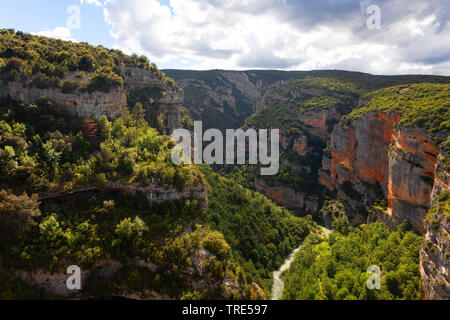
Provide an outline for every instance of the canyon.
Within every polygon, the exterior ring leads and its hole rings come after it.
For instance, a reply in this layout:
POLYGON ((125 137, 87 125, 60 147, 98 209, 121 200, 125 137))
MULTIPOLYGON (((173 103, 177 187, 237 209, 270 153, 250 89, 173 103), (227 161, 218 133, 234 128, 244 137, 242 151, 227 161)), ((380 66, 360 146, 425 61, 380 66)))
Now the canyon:
MULTIPOLYGON (((349 220, 353 226, 380 220, 393 230, 400 222, 407 221, 411 228, 426 237, 420 255, 423 286, 426 299, 449 299, 449 239, 448 208, 438 204, 438 198, 450 190, 449 170, 444 163, 448 156, 448 147, 438 142, 448 139, 448 131, 431 132, 423 126, 402 125, 405 117, 401 112, 385 111, 369 111, 354 115, 350 114, 352 110, 365 107, 371 100, 357 95, 346 100, 340 95, 306 86, 295 88, 285 78, 261 93, 247 109, 256 111, 242 127, 262 128, 275 127, 280 128, 280 147, 284 152, 279 160, 282 166, 301 176, 307 176, 316 181, 319 189, 309 190, 300 183, 294 184, 278 179, 254 176, 254 188, 276 202, 300 214, 307 212, 317 216, 324 197, 336 197, 345 202, 349 220), (314 109, 301 108, 303 103, 322 96, 336 97, 347 102, 337 106, 326 106, 314 109), (440 209, 432 214, 428 212, 437 205, 440 209), (280 112, 288 116, 279 117, 280 112)), ((185 80, 183 84, 188 96, 195 79, 185 80)), ((214 107, 204 99, 200 104, 204 110, 214 107)), ((408 92, 410 88, 405 88, 396 93, 400 96, 408 92)), ((249 91, 254 92, 255 86, 249 91)), ((221 76, 226 77, 225 71, 221 76)))

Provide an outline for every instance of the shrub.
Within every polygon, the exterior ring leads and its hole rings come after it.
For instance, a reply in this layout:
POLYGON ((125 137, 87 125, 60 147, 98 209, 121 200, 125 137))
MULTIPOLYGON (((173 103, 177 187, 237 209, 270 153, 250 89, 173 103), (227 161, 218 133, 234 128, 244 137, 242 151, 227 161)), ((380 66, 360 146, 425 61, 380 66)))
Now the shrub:
POLYGON ((79 87, 80 89, 80 85, 79 81, 75 80, 67 80, 66 82, 65 80, 62 86, 62 92, 65 93, 70 93, 76 91, 79 87))
POLYGON ((84 71, 90 72, 94 71, 95 67, 95 61, 94 57, 90 54, 84 54, 79 58, 78 62, 78 66, 79 70, 84 71))
POLYGON ((89 92, 98 91, 106 92, 107 94, 110 90, 116 87, 124 85, 124 79, 113 72, 111 66, 105 66, 94 72, 88 81, 87 88, 89 92))

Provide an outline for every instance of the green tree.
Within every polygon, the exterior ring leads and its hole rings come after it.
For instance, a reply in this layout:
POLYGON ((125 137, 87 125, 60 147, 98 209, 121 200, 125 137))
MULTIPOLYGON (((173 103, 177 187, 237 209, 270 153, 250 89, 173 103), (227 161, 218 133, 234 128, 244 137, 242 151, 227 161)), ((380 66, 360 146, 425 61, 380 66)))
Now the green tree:
POLYGON ((25 192, 21 195, 16 195, 10 191, 2 190, 0 192, 0 236, 23 238, 37 223, 37 219, 41 214, 39 207, 38 196, 34 193, 30 198, 25 192))

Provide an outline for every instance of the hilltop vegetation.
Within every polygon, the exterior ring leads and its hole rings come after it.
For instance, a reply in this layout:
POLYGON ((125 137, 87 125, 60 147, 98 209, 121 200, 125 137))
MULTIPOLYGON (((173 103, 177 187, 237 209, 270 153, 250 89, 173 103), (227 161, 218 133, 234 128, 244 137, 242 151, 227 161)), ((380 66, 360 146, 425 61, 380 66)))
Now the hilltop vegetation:
POLYGON ((79 43, 32 35, 10 29, 0 29, 0 79, 4 81, 19 81, 27 85, 43 89, 48 88, 61 88, 65 93, 77 90, 98 91, 108 92, 113 88, 124 85, 124 77, 122 68, 126 66, 146 69, 161 79, 170 87, 177 88, 175 82, 159 70, 154 64, 150 64, 146 56, 126 55, 119 50, 105 48, 101 46, 93 46, 86 43, 79 43))
POLYGON ((355 84, 336 80, 329 78, 311 78, 303 79, 291 80, 273 91, 281 96, 280 101, 269 105, 246 119, 245 125, 248 127, 267 128, 279 128, 288 135, 293 134, 301 135, 304 131, 302 129, 304 125, 300 118, 302 114, 311 111, 326 110, 334 107, 344 112, 348 112, 357 105, 358 97, 365 92, 355 84))
POLYGON ((394 112, 402 115, 399 125, 407 127, 420 127, 432 132, 442 131, 446 132, 450 131, 450 84, 432 84, 420 83, 422 84, 403 85, 391 87, 375 91, 367 95, 366 98, 370 99, 370 103, 366 106, 353 111, 352 113, 348 115, 348 119, 360 117, 363 113, 378 110, 388 112, 394 112))
POLYGON ((308 80, 316 78, 325 78, 352 84, 359 90, 368 92, 382 88, 403 84, 420 83, 426 82, 433 83, 450 83, 450 77, 425 75, 405 75, 393 76, 373 75, 365 73, 335 70, 292 71, 270 70, 249 70, 245 71, 213 70, 200 71, 188 70, 176 70, 170 69, 164 71, 169 76, 176 80, 178 85, 184 89, 185 96, 184 103, 194 120, 202 120, 205 128, 217 128, 221 130, 228 128, 237 128, 243 125, 246 119, 262 107, 261 103, 267 92, 292 80, 308 80))

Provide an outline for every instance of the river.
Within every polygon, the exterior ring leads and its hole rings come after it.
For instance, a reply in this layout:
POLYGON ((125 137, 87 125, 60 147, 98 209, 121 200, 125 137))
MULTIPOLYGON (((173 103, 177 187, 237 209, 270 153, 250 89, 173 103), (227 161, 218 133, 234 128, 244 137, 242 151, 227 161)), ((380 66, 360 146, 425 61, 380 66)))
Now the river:
MULTIPOLYGON (((279 300, 282 296, 284 288, 284 283, 282 279, 281 280, 281 275, 290 268, 290 266, 294 260, 296 253, 300 250, 302 245, 300 243, 300 246, 294 249, 284 262, 279 269, 273 272, 273 278, 272 295, 271 300, 279 300)), ((321 228, 324 233, 326 237, 331 231, 323 227, 322 227, 321 228)))

